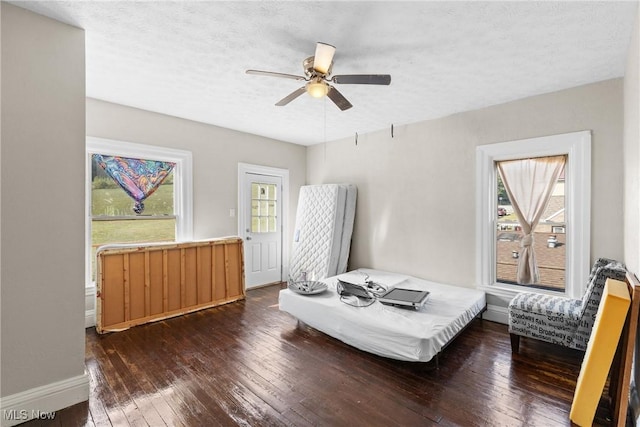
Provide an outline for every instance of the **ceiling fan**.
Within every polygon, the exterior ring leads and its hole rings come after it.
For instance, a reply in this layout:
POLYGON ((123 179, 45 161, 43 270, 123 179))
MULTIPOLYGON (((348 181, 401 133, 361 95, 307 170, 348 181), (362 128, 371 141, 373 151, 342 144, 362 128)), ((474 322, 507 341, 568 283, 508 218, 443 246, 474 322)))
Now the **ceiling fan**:
POLYGON ((290 74, 256 70, 246 70, 247 74, 268 76, 291 79, 306 82, 306 84, 293 92, 274 105, 283 107, 307 91, 312 97, 319 98, 326 96, 330 99, 343 111, 353 106, 334 86, 328 83, 339 84, 358 84, 389 85, 391 81, 391 76, 387 74, 367 74, 337 75, 330 78, 336 47, 319 41, 316 46, 315 55, 307 58, 303 61, 304 77, 290 74))

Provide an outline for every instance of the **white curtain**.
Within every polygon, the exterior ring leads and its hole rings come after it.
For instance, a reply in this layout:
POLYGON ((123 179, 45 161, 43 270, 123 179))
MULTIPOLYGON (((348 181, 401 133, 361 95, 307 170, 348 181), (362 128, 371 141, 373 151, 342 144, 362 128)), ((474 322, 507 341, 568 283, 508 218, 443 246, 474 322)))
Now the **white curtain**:
POLYGON ((539 282, 539 274, 533 245, 534 241, 534 232, 550 199, 555 185, 565 164, 566 156, 545 157, 497 162, 497 167, 522 229, 523 235, 521 242, 521 248, 517 270, 517 283, 522 284, 531 284, 539 282))

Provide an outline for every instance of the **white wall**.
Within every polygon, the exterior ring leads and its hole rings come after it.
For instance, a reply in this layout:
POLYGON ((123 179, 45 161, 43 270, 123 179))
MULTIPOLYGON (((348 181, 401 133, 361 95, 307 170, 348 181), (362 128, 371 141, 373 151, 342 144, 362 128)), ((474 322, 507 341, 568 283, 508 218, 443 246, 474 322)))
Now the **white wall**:
MULTIPOLYGON (((48 410, 58 409, 88 398, 88 379, 84 373, 84 160, 85 112, 84 34, 82 30, 39 16, 3 2, 1 21, 2 84, 1 103, 1 260, 1 365, 0 392, 3 410, 18 408, 48 410), (54 391, 62 392, 48 400, 54 391)), ((2 425, 11 423, 3 418, 2 425)))
POLYGON ((408 125, 396 125, 392 139, 389 131, 360 135, 357 147, 352 138, 317 145, 308 148, 307 181, 311 184, 334 182, 352 182, 359 187, 358 203, 350 262, 350 268, 365 266, 406 273, 436 281, 470 287, 475 285, 475 147, 484 144, 592 129, 592 232, 591 259, 603 256, 621 259, 623 254, 622 208, 623 204, 622 119, 622 79, 615 79, 437 119, 408 125))
MULTIPOLYGON (((640 77, 640 8, 638 8, 631 40, 628 52, 626 70, 624 80, 624 152, 625 169, 624 180, 625 193, 624 222, 624 260, 630 270, 640 276, 640 87, 639 83, 640 77)), ((640 397, 636 386, 640 383, 640 370, 637 365, 640 361, 640 342, 636 342, 635 376, 631 394, 631 406, 635 414, 636 424, 640 424, 640 397)))
MULTIPOLYGON (((1 55, 2 37, 1 25, 2 19, 2 8, 0 4, 0 310, 2 306, 2 253, 1 249, 2 235, 1 217, 2 209, 2 188, 1 184, 2 170, 2 98, 2 53, 1 55)), ((0 312, 0 400, 2 396, 2 362, 1 364, 2 357, 1 353, 2 341, 2 316, 0 312)))
POLYGON ((625 191, 625 201, 624 218, 625 234, 624 239, 625 261, 630 270, 640 274, 640 143, 640 100, 639 69, 640 55, 639 38, 640 26, 639 22, 640 9, 636 16, 636 20, 628 53, 626 71, 624 81, 624 157, 625 173, 624 177, 625 191))
MULTIPOLYGON (((2 168, 2 92, 2 53, 1 55, 2 37, 1 25, 2 19, 2 8, 0 4, 0 310, 2 306, 2 253, 1 249, 2 235, 1 217, 2 209, 2 188, 1 184, 2 168)), ((2 396, 2 385, 1 387, 2 379, 1 347, 2 339, 2 316, 0 312, 0 400, 2 396)))

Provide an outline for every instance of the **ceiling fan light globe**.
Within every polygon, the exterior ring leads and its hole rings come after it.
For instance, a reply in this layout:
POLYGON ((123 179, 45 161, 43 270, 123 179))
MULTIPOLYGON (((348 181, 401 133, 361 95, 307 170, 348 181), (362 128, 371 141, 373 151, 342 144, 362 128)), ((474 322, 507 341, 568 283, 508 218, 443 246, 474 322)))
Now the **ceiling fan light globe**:
POLYGON ((327 95, 329 90, 329 86, 322 82, 309 82, 306 88, 309 95, 315 98, 321 98, 327 95))

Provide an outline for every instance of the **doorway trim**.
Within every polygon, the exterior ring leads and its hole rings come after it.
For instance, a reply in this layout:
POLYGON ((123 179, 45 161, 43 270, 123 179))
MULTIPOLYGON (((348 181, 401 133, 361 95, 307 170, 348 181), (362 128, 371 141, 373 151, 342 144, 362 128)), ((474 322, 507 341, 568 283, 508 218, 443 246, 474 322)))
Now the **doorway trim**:
POLYGON ((281 280, 285 281, 288 276, 289 268, 289 247, 286 243, 289 235, 289 227, 288 223, 289 211, 289 170, 267 166, 238 162, 238 180, 237 225, 238 236, 245 240, 246 236, 244 225, 246 222, 248 213, 244 208, 244 199, 248 196, 245 191, 243 183, 244 174, 249 173, 270 176, 280 177, 282 181, 282 220, 281 224, 282 228, 281 257, 281 280))

